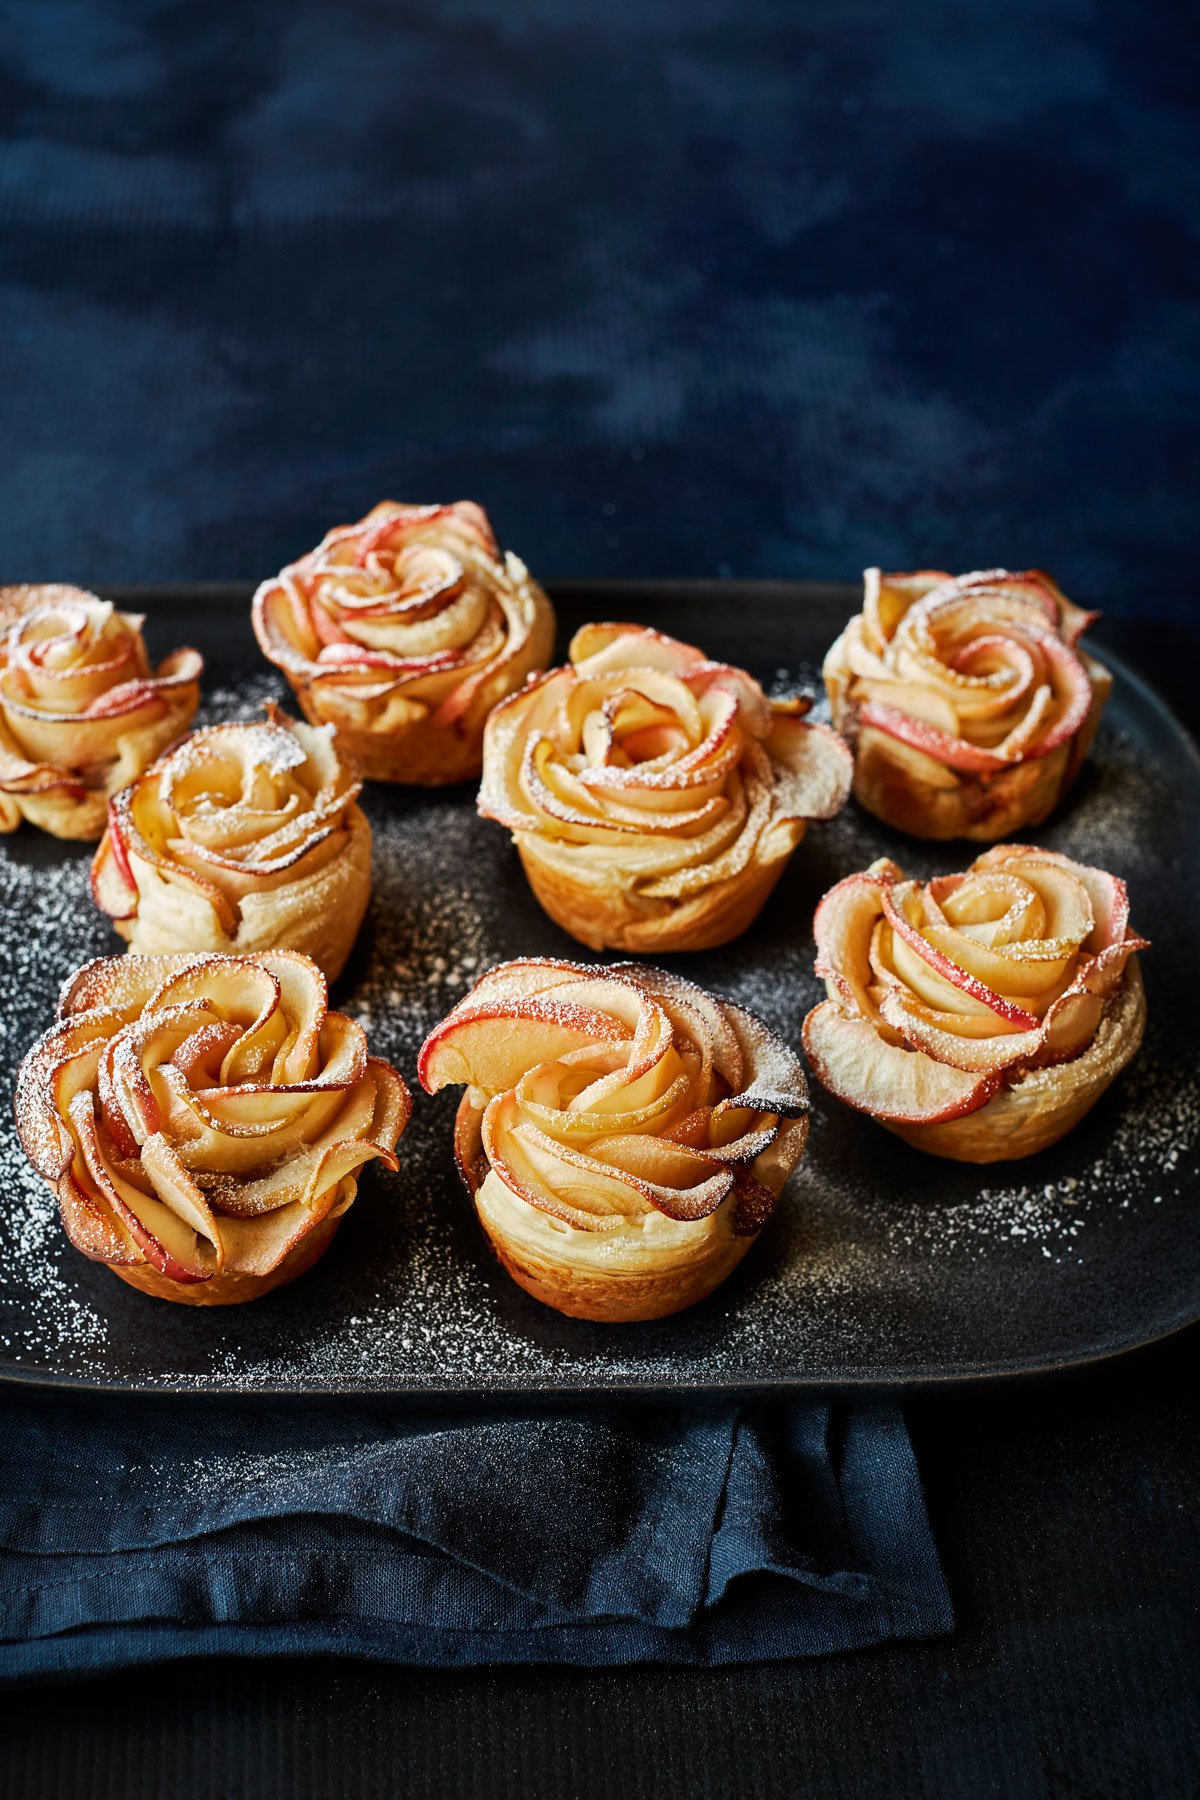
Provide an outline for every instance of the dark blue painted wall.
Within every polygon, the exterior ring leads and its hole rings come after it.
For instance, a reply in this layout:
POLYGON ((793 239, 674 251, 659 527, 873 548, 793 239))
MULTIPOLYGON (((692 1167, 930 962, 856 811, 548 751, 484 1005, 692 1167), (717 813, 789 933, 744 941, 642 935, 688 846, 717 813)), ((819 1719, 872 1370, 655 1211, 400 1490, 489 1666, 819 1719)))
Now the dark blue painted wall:
POLYGON ((786 4, 781 0, 449 0, 437 5, 32 0, 0 7, 0 563, 5 576, 114 580, 261 575, 376 499, 481 498, 509 543, 544 573, 855 575, 864 563, 1047 564, 1082 601, 1183 620, 1197 605, 1200 138, 1187 8, 1120 0, 908 0, 786 4))

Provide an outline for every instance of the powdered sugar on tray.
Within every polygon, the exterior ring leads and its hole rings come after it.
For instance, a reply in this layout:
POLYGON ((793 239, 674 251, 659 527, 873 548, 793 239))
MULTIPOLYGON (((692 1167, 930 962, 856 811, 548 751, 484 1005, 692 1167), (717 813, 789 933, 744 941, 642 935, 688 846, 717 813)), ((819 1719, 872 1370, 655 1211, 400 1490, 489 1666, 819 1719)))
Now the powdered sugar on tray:
POLYGON ((196 725, 203 725, 261 718, 265 703, 272 700, 281 704, 294 716, 298 710, 287 686, 275 670, 263 669, 247 674, 237 682, 204 689, 202 705, 196 725))
MULTIPOLYGON (((6 1080, 6 1106, 11 1121, 12 1076, 25 1050, 53 1020, 53 1001, 61 982, 83 963, 111 947, 108 923, 93 905, 88 888, 89 856, 23 832, 0 859, 0 918, 10 922, 0 939, 0 986, 6 998, 0 1016, 0 1036, 6 1080)), ((11 1124, 0 1135, 0 1280, 20 1294, 19 1304, 0 1310, 0 1350, 13 1355, 27 1352, 41 1356, 67 1346, 89 1346, 104 1342, 108 1327, 80 1289, 78 1259, 63 1237, 55 1195, 28 1164, 11 1124)))
MULTIPOLYGON (((1028 1342, 1069 1343, 1075 1294, 1101 1294, 1112 1333, 1138 1333, 1138 1286, 1157 1283, 1171 1255, 1171 1222, 1194 1190, 1200 1163, 1200 1079, 1177 1013, 1194 964, 1188 923, 1170 896, 1172 863, 1190 854, 1171 822, 1178 800, 1147 752, 1145 718, 1136 732, 1107 729, 1073 799, 1034 839, 1129 877, 1134 925, 1153 940, 1143 962, 1150 992, 1150 1031, 1140 1059, 1068 1142, 1030 1162, 967 1169, 922 1156, 813 1087, 813 1126, 807 1151, 773 1221, 740 1270, 706 1306, 656 1326, 613 1329, 564 1320, 523 1295, 493 1263, 452 1165, 453 1094, 417 1098, 396 1176, 371 1172, 327 1259, 294 1287, 243 1309, 173 1308, 127 1290, 67 1245, 50 1188, 29 1168, 11 1130, 0 1136, 0 1356, 54 1371, 178 1388, 450 1391, 590 1385, 639 1386, 804 1379, 890 1379, 897 1367, 927 1368, 935 1344, 947 1366, 969 1366, 984 1335, 992 1363, 1019 1361, 1028 1342)), ((364 1026, 372 1052, 393 1061, 416 1092, 415 1057, 424 1037, 490 965, 520 955, 593 959, 547 921, 530 895, 507 832, 477 815, 470 789, 425 793, 367 784, 362 800, 375 836, 369 920, 331 1000, 364 1026)), ((791 1045, 820 989, 812 971, 811 911, 829 883, 887 853, 920 876, 964 866, 971 849, 898 839, 852 804, 833 823, 813 826, 758 924, 733 946, 671 965, 754 1012, 791 1045)), ((6 1075, 48 1023, 59 983, 88 958, 122 948, 87 893, 88 852, 21 830, 0 849, 0 955, 6 1075)), ((200 722, 260 718, 263 700, 288 698, 274 671, 207 692, 200 722)), ((799 662, 767 683, 773 693, 819 690, 819 669, 799 662)))

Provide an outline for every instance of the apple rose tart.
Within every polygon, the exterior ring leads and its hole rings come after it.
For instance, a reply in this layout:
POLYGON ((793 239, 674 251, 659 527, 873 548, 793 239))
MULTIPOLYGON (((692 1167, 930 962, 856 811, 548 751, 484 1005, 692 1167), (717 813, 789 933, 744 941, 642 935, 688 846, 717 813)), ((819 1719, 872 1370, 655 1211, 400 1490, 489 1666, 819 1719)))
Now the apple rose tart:
POLYGON ((807 1015, 803 1036, 811 1064, 827 1089, 919 1148, 948 1158, 979 1163, 1020 1158, 1055 1143, 1077 1124, 1136 1053, 1145 1031, 1145 998, 1135 953, 1147 944, 1130 932, 1126 885, 1106 872, 1038 848, 1003 844, 983 853, 966 872, 936 878, 921 886, 886 858, 838 883, 823 899, 814 918, 818 968, 829 997, 807 1015))
POLYGON ((267 721, 220 725, 195 732, 110 802, 109 824, 91 868, 93 896, 134 952, 207 951, 241 954, 279 948, 311 955, 331 981, 341 972, 364 916, 371 885, 371 832, 357 799, 361 784, 337 758, 331 729, 303 725, 269 704, 267 721))
POLYGON ((412 1101, 403 1080, 387 1063, 369 1056, 361 1027, 327 1007, 327 983, 310 958, 284 951, 252 957, 136 956, 98 959, 69 980, 60 995, 58 1021, 27 1054, 17 1080, 17 1118, 21 1142, 33 1167, 55 1187, 66 1232, 76 1248, 148 1294, 193 1304, 226 1304, 251 1299, 303 1273, 323 1253, 355 1196, 360 1169, 375 1158, 395 1169, 395 1146, 408 1121, 412 1101))
POLYGON ((575 633, 568 664, 535 681, 498 707, 487 724, 479 811, 511 830, 530 884, 547 914, 572 935, 590 947, 652 952, 705 949, 733 940, 756 918, 811 819, 830 819, 845 802, 853 772, 848 749, 834 733, 803 718, 807 699, 768 700, 752 676, 650 628, 596 623, 575 633))
POLYGON ((1076 608, 1041 570, 1015 574, 1000 570, 953 577, 939 571, 889 575, 867 570, 863 608, 832 646, 823 667, 835 725, 849 736, 855 752, 854 793, 865 808, 898 829, 923 838, 995 840, 1045 820, 1073 780, 1092 740, 1112 683, 1110 672, 1078 646, 1078 639, 1098 615, 1076 608))
POLYGON ((798 1059, 754 1016, 663 971, 632 964, 591 967, 534 958, 490 970, 430 1035, 420 1053, 419 1076, 427 1091, 466 1083, 454 1130, 457 1164, 491 1243, 509 1274, 533 1296, 567 1315, 603 1321, 649 1320, 680 1310, 709 1295, 735 1267, 771 1214, 785 1181, 801 1157, 808 1129, 806 1081, 798 1059))
POLYGON ((177 649, 151 672, 142 635, 143 615, 122 613, 93 594, 62 584, 0 587, 0 831, 12 832, 23 818, 61 839, 96 839, 103 832, 108 798, 142 772, 188 725, 198 707, 202 657, 192 648, 177 649))
POLYGON ((486 514, 472 502, 413 507, 388 501, 377 505, 360 523, 331 530, 319 546, 260 587, 253 602, 253 626, 264 654, 283 670, 310 722, 335 726, 341 748, 373 779, 421 785, 445 785, 479 775, 484 721, 492 707, 548 662, 553 648, 554 617, 550 602, 515 554, 501 557, 486 514))

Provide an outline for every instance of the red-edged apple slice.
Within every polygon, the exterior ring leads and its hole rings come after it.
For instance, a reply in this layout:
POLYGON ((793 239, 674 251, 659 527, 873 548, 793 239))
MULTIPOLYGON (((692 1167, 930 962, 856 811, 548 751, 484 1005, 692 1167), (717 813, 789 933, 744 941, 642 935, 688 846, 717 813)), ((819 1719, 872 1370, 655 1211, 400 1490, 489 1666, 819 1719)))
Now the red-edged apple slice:
POLYGON ((1058 710, 1057 715, 1047 731, 1022 753, 1027 757, 1044 757, 1072 737, 1084 723, 1091 708, 1093 696, 1092 685, 1082 664, 1072 649, 1055 636, 1038 634, 1037 642, 1049 664, 1058 710))
POLYGON ((1070 990, 1054 1003, 1047 1013, 1042 1047, 1037 1061, 1054 1063, 1069 1060, 1082 1052, 1092 1041, 1102 1019, 1104 1002, 1102 995, 1084 988, 1070 990))
POLYGON ((995 774, 1010 766, 1004 757, 945 732, 884 702, 868 701, 859 711, 860 724, 869 726, 959 772, 977 774, 995 774))
MULTIPOLYGON (((724 1003, 737 1031, 742 1048, 745 1072, 741 1087, 714 1107, 714 1140, 728 1148, 734 1143, 737 1120, 726 1115, 761 1114, 795 1119, 806 1115, 809 1109, 808 1088, 802 1064, 794 1051, 755 1014, 731 1002, 724 1003)), ((744 1127, 747 1122, 743 1117, 739 1124, 744 1127)))
POLYGON ((840 811, 850 792, 854 770, 853 756, 844 740, 829 727, 777 712, 765 744, 777 768, 776 786, 781 815, 809 820, 829 820, 840 811))
POLYGON ((71 1120, 87 1170, 99 1194, 133 1238, 147 1261, 170 1279, 191 1284, 212 1277, 216 1263, 204 1254, 197 1239, 197 1231, 158 1197, 146 1194, 119 1175, 107 1162, 97 1133, 91 1094, 81 1092, 71 1104, 71 1120))
POLYGON ((804 1047, 816 1075, 835 1096, 855 1108, 882 1120, 913 1124, 949 1121, 981 1109, 998 1089, 999 1077, 994 1074, 974 1074, 944 1065, 919 1050, 905 1049, 887 1042, 868 1021, 846 1017, 832 1001, 825 1001, 808 1014, 803 1029, 804 1047))
POLYGON ((354 560, 357 567, 364 567, 370 555, 377 550, 394 534, 402 534, 446 516, 453 510, 449 505, 431 505, 418 507, 404 507, 381 514, 369 523, 363 531, 357 546, 354 560))
POLYGON ((955 1015, 937 1011, 924 1005, 902 987, 892 987, 885 992, 880 1002, 880 1012, 885 1022, 902 1035, 912 1049, 926 1053, 940 1063, 969 1073, 982 1074, 1000 1071, 1018 1062, 1033 1057, 1042 1047, 1045 1034, 1041 1025, 1032 1030, 988 1036, 962 1034, 955 1029, 955 1015))
POLYGON ((595 967, 552 958, 522 958, 500 963, 483 973, 449 1016, 453 1018, 457 1012, 496 1007, 499 1003, 514 999, 524 999, 551 991, 565 984, 594 977, 595 967))
POLYGON ((510 1090, 527 1070, 594 1043, 628 1041, 632 1031, 608 1013, 562 1001, 532 998, 455 1011, 428 1036, 418 1058, 418 1077, 429 1094, 451 1085, 465 1085, 493 1094, 510 1090))
POLYGON ((198 960, 195 952, 177 952, 150 956, 134 954, 93 959, 65 981, 59 993, 57 1008, 60 1018, 71 1018, 96 1009, 115 1012, 127 1019, 139 1015, 155 996, 167 975, 193 966, 198 960))
POLYGON ((123 839, 118 801, 124 796, 117 796, 109 802, 107 827, 92 864, 89 879, 92 896, 98 907, 114 919, 123 920, 136 914, 139 895, 123 839))
MULTIPOLYGON (((1040 1022, 1037 1016, 998 993, 972 972, 962 967, 932 943, 910 920, 906 908, 908 897, 919 894, 917 883, 895 884, 884 890, 882 898, 884 914, 897 938, 939 977, 970 999, 988 1008, 1011 1027, 1022 1030, 1036 1030, 1040 1022)), ((902 979, 906 971, 899 969, 902 979)))
POLYGON ((677 675, 687 668, 705 663, 707 659, 700 650, 649 627, 613 622, 586 624, 574 634, 568 651, 570 662, 576 665, 589 664, 586 674, 601 673, 608 669, 624 666, 654 669, 677 675))
POLYGON ((860 1016, 870 1017, 874 1010, 867 992, 873 978, 870 960, 870 945, 875 926, 883 912, 883 892, 902 875, 899 867, 885 858, 867 870, 850 875, 828 890, 815 911, 813 927, 817 953, 816 974, 834 985, 845 1002, 860 1016))
POLYGON ((974 595, 982 591, 1003 598, 1028 601, 1039 610, 1045 623, 1057 628, 1059 617, 1059 589, 1041 570, 1014 572, 1002 569, 974 571, 959 577, 954 585, 963 593, 974 595))
POLYGON ((165 710, 167 701, 152 678, 139 678, 111 688, 77 715, 80 721, 112 718, 143 709, 165 710))
POLYGON ((113 1265, 139 1264, 143 1259, 129 1231, 103 1201, 77 1180, 73 1169, 68 1169, 55 1184, 62 1222, 70 1242, 86 1257, 113 1265))
POLYGON ((625 1218, 650 1211, 651 1201, 632 1181, 621 1180, 594 1160, 549 1137, 522 1120, 512 1093, 501 1093, 492 1098, 481 1122, 481 1143, 487 1162, 505 1186, 526 1203, 579 1229, 601 1231, 618 1229, 625 1218))
POLYGON ((1020 874, 1022 865, 1050 865, 1064 870, 1082 884, 1091 901, 1095 923, 1085 947, 1094 954, 1124 940, 1128 926, 1130 909, 1127 886, 1123 880, 1103 870, 1079 863, 1059 853, 1031 846, 1007 844, 995 846, 976 859, 973 869, 997 867, 1020 874))
POLYGON ((930 592, 949 582, 953 578, 945 571, 925 570, 908 573, 884 573, 877 567, 864 570, 864 599, 862 613, 869 645, 878 653, 883 652, 904 615, 910 607, 930 592))
POLYGON ((322 646, 351 650, 355 647, 353 642, 323 604, 314 598, 310 603, 309 612, 312 627, 322 646))
POLYGON ((733 1022, 736 1010, 674 972, 630 963, 612 965, 609 973, 629 980, 660 1002, 677 1032, 693 1041, 699 1050, 703 1065, 711 1064, 735 1094, 744 1086, 746 1062, 744 1045, 733 1022))

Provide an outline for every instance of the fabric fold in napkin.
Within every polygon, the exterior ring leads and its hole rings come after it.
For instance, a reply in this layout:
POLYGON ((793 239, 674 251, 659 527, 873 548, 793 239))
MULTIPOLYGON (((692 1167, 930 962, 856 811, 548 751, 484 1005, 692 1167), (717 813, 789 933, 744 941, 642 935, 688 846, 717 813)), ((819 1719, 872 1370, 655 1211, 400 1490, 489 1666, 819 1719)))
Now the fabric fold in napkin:
POLYGON ((0 1677, 9 1682, 101 1673, 191 1655, 345 1654, 426 1666, 553 1662, 592 1666, 652 1661, 699 1665, 817 1655, 950 1631, 953 1619, 900 1409, 778 1406, 701 1412, 664 1408, 430 1418, 376 1407, 347 1410, 184 1401, 82 1403, 21 1398, 6 1403, 0 1422, 0 1677))

